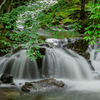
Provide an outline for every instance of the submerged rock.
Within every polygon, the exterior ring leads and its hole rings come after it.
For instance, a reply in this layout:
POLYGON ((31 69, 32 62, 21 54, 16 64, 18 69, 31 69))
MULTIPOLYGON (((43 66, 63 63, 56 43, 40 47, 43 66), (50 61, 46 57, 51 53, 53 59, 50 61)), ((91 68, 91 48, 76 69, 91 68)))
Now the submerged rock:
POLYGON ((19 83, 19 85, 22 85, 22 83, 19 83))
POLYGON ((9 74, 3 74, 1 77, 1 81, 4 83, 12 83, 13 81, 13 76, 9 74))
POLYGON ((43 80, 30 82, 26 82, 25 85, 22 86, 21 90, 25 92, 27 92, 36 91, 34 92, 43 91, 45 89, 49 89, 53 88, 64 87, 64 83, 62 81, 58 81, 54 79, 45 79, 43 80))
POLYGON ((17 85, 15 83, 11 83, 11 85, 17 85))
POLYGON ((20 92, 16 89, 6 88, 0 88, 0 100, 16 100, 14 99, 18 100, 16 98, 20 96, 20 92))

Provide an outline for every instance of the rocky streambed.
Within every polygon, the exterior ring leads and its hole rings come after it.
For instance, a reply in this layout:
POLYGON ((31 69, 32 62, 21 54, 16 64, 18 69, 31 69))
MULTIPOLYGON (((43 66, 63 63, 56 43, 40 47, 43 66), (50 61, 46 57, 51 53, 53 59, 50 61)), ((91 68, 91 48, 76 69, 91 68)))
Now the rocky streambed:
MULTIPOLYGON (((38 94, 44 94, 48 92, 52 91, 59 88, 63 88, 65 84, 63 83, 65 82, 60 81, 55 80, 57 79, 45 79, 29 82, 26 81, 23 85, 23 83, 19 83, 19 85, 16 85, 16 83, 14 83, 13 78, 13 76, 8 74, 5 74, 1 76, 0 89, 0 100, 18 100, 16 99, 21 98, 24 94, 29 95, 30 95, 31 92, 31 94, 36 96, 38 94)), ((26 100, 28 100, 27 98, 26 100)))

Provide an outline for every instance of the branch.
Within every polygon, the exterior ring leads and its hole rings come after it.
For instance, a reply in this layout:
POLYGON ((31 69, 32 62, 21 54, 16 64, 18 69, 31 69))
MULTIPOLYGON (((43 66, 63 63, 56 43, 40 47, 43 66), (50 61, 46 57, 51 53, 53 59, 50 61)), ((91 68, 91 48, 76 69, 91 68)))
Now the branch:
POLYGON ((5 0, 1 3, 0 8, 2 8, 2 7, 5 3, 7 0, 5 0))
POLYGON ((12 5, 11 5, 13 2, 13 0, 11 0, 11 2, 8 8, 7 12, 10 12, 11 8, 12 5))

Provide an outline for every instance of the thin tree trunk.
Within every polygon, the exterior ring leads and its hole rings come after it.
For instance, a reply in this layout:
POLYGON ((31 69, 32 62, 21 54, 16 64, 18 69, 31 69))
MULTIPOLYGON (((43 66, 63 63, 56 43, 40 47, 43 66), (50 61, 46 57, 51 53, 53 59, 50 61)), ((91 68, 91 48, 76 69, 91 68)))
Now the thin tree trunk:
POLYGON ((97 0, 95 0, 95 3, 97 3, 97 0))
POLYGON ((2 8, 2 7, 6 2, 8 0, 5 0, 1 3, 0 8, 2 8))
POLYGON ((80 15, 80 19, 84 19, 85 17, 85 0, 81 0, 81 10, 80 15))
POLYGON ((11 0, 11 2, 8 8, 7 12, 10 12, 11 10, 12 5, 13 1, 14 0, 11 0))

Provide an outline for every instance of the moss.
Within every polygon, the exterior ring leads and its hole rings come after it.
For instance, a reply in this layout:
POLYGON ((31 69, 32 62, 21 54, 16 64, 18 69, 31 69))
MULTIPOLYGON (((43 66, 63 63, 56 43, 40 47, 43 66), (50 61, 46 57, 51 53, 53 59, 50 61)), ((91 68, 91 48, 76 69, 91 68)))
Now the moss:
POLYGON ((74 3, 79 4, 81 3, 80 0, 75 0, 74 3))
POLYGON ((55 13, 56 17, 60 17, 65 18, 69 15, 69 14, 70 13, 65 10, 58 12, 55 13))
POLYGON ((0 30, 0 50, 2 48, 6 48, 7 46, 2 43, 1 40, 3 40, 7 42, 12 42, 10 40, 5 37, 6 30, 4 29, 2 30, 0 30))
POLYGON ((62 3, 62 0, 60 0, 59 3, 58 3, 47 10, 45 10, 44 15, 38 19, 42 20, 41 21, 41 27, 43 27, 47 25, 47 24, 51 25, 50 24, 53 26, 61 25, 62 27, 62 24, 68 24, 76 22, 78 18, 79 20, 80 16, 80 6, 78 5, 80 1, 80 0, 75 1, 71 0, 72 3, 67 3, 70 1, 68 0, 64 0, 62 3))
POLYGON ((0 25, 0 29, 4 29, 4 27, 1 23, 0 25))
POLYGON ((90 8, 88 4, 86 4, 85 7, 86 11, 89 7, 90 8))
POLYGON ((68 17, 65 19, 63 19, 63 24, 70 24, 76 22, 76 20, 73 20, 68 17))

